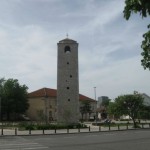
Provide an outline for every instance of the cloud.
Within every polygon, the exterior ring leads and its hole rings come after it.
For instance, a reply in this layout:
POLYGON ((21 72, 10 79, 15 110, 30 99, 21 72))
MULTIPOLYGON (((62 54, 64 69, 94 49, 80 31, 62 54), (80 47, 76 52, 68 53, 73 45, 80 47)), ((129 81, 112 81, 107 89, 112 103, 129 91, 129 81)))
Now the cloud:
POLYGON ((0 2, 0 56, 1 64, 0 62, 1 77, 10 78, 17 78, 21 83, 25 84, 29 87, 29 91, 37 90, 39 88, 45 87, 56 88, 57 82, 57 43, 65 37, 67 32, 69 34, 69 38, 76 40, 79 44, 79 64, 80 92, 90 97, 94 97, 94 91, 93 87, 97 86, 97 96, 105 95, 113 98, 118 95, 138 90, 146 93, 150 95, 148 88, 149 85, 147 81, 150 79, 148 71, 144 71, 140 63, 140 55, 141 51, 140 44, 142 40, 142 34, 147 31, 147 25, 149 21, 148 19, 141 19, 139 16, 135 15, 127 22, 123 17, 123 13, 124 1, 116 0, 110 0, 109 2, 105 0, 77 0, 75 1, 65 0, 2 0, 0 2))
POLYGON ((54 78, 53 76, 56 76, 56 48, 55 44, 52 44, 48 41, 53 38, 53 36, 49 36, 46 32, 39 27, 37 26, 29 26, 24 28, 15 30, 17 29, 12 30, 12 32, 8 32, 3 30, 3 37, 1 33, 1 37, 3 40, 3 44, 1 44, 0 52, 3 59, 1 59, 1 69, 3 69, 3 74, 7 77, 16 77, 20 79, 21 80, 28 81, 32 87, 32 85, 31 81, 36 80, 36 82, 39 82, 43 78, 47 78, 47 76, 54 78), (51 70, 51 73, 48 71, 51 70), (12 33, 16 33, 15 35, 12 33), (3 38, 6 37, 8 38, 3 38))

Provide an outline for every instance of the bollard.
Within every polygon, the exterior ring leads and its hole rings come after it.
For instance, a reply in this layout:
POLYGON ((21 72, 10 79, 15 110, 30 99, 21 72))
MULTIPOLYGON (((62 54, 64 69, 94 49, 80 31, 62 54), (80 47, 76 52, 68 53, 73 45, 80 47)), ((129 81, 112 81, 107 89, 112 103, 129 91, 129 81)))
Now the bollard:
POLYGON ((80 134, 80 128, 79 126, 78 131, 80 134))
POLYGON ((69 128, 67 128, 67 133, 69 133, 69 128))
POLYGON ((55 135, 56 133, 56 126, 55 128, 55 135))
POLYGON ((15 135, 17 135, 17 128, 15 128, 15 135))
POLYGON ((45 134, 45 130, 43 128, 43 134, 45 134))
POLYGON ((128 123, 127 125, 127 131, 128 129, 128 123))
POLYGON ((120 130, 120 127, 118 123, 118 130, 120 130))
POLYGON ((144 124, 142 122, 142 128, 144 128, 144 124))
POLYGON ((110 130, 110 123, 109 125, 109 132, 110 130))
POLYGON ((99 131, 101 131, 101 126, 99 126, 99 131))
POLYGON ((150 122, 149 124, 149 129, 150 127, 150 122))
POLYGON ((89 133, 91 130, 89 125, 89 127, 89 133))
POLYGON ((1 130, 1 135, 3 135, 3 126, 1 130))
POLYGON ((31 129, 29 129, 29 133, 31 136, 31 129))

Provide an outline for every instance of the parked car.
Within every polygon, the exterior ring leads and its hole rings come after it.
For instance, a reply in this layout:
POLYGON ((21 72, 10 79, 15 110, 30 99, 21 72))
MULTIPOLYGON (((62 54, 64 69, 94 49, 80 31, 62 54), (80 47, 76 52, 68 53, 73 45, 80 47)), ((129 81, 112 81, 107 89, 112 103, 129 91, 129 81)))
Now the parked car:
POLYGON ((111 120, 109 119, 107 119, 103 122, 106 123, 111 123, 111 120))

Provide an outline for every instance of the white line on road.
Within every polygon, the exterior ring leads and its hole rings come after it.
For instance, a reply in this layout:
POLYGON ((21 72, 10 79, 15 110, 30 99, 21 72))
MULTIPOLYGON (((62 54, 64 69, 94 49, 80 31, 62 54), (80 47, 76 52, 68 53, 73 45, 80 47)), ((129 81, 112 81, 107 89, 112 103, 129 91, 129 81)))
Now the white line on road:
MULTIPOLYGON (((48 147, 35 147, 33 148, 22 148, 20 149, 25 150, 38 149, 48 149, 48 147)), ((14 149, 2 149, 5 150, 17 150, 13 148, 14 149)))
POLYGON ((34 148, 24 148, 21 150, 25 150, 36 149, 47 149, 49 147, 36 147, 34 148))
POLYGON ((21 143, 9 144, 5 143, 7 144, 0 145, 0 147, 3 146, 14 146, 21 145, 19 146, 24 145, 35 145, 39 143, 21 143))

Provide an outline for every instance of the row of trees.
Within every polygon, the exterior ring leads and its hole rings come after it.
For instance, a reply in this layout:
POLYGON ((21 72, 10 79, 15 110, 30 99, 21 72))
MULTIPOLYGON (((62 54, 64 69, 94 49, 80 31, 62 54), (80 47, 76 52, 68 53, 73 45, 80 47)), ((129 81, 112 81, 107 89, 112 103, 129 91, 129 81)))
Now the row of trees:
POLYGON ((131 118, 133 122, 135 127, 136 127, 136 119, 140 120, 141 119, 150 119, 150 106, 148 106, 144 105, 144 100, 141 94, 135 93, 134 94, 122 95, 115 98, 114 102, 109 102, 109 104, 105 105, 106 109, 106 113, 110 116, 112 116, 117 119, 124 115, 126 116, 130 116, 128 117, 131 118))
POLYGON ((28 95, 27 91, 28 87, 25 85, 20 85, 17 79, 10 79, 6 80, 3 78, 1 78, 0 81, 0 120, 15 120, 20 118, 21 114, 25 113, 25 112, 28 108, 29 104, 28 103, 28 95))
MULTIPOLYGON (((137 93, 133 93, 135 94, 130 94, 118 96, 113 102, 109 99, 105 99, 101 104, 100 111, 98 108, 97 112, 98 110, 101 114, 101 118, 103 119, 107 119, 109 116, 109 118, 120 119, 120 117, 124 116, 128 116, 133 122, 135 127, 138 125, 136 124, 137 118, 140 122, 140 119, 150 119, 150 106, 148 106, 144 105, 144 100, 141 94, 137 93)), ((82 121, 83 120, 86 119, 90 119, 86 117, 87 114, 90 118, 91 113, 93 112, 91 108, 90 102, 86 101, 84 102, 83 102, 80 108, 80 112, 82 116, 82 121), (84 119, 83 117, 84 115, 85 117, 84 119)))

